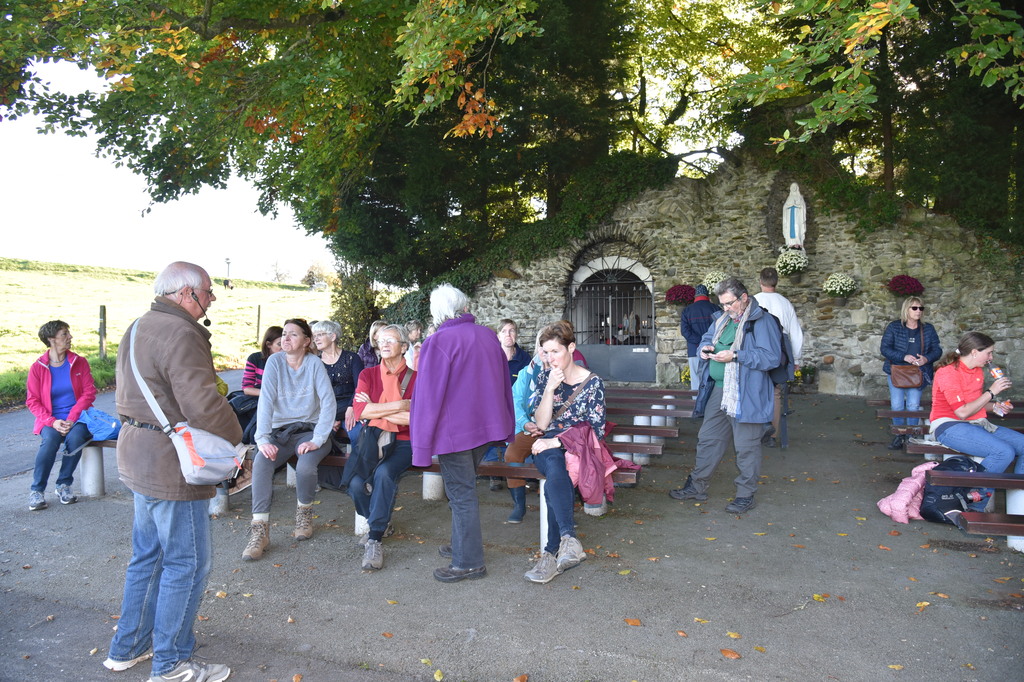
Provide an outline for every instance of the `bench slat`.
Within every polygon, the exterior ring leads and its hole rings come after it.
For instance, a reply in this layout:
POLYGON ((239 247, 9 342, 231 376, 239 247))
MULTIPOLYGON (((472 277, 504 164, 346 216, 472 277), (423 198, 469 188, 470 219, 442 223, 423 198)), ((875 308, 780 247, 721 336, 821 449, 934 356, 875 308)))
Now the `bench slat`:
POLYGON ((1011 536, 1024 536, 1024 515, 974 512, 962 512, 957 520, 957 526, 965 532, 972 534, 1011 536))
MULTIPOLYGON (((477 471, 477 476, 541 479, 545 477, 533 466, 514 466, 500 462, 482 462, 477 471)), ((613 482, 622 485, 635 485, 639 479, 639 471, 633 470, 618 469, 612 473, 613 482)), ((321 465, 344 467, 348 456, 330 455, 321 460, 321 465)), ((410 467, 409 471, 440 473, 440 468, 437 463, 433 463, 428 467, 410 467)), ((289 458, 289 464, 295 465, 296 457, 289 458)))
POLYGON ((618 415, 641 416, 641 415, 652 416, 680 417, 687 418, 692 416, 692 409, 675 409, 671 410, 667 409, 654 409, 635 407, 622 407, 610 406, 606 408, 606 413, 610 415, 618 415))
POLYGON ((938 485, 980 487, 1007 489, 1024 489, 1024 474, 980 472, 964 472, 936 470, 928 470, 926 479, 931 483, 938 485))
POLYGON ((626 396, 645 397, 649 396, 653 398, 661 399, 667 395, 683 398, 696 396, 697 391, 685 389, 643 388, 637 388, 606 385, 605 390, 606 395, 626 396))

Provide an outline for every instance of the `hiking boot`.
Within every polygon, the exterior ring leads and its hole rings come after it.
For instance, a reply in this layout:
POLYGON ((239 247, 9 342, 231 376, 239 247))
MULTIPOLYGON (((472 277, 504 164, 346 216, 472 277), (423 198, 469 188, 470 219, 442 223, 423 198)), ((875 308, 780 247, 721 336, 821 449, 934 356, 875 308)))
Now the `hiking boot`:
POLYGON ((438 554, 443 558, 452 558, 452 547, 449 543, 438 547, 438 554))
POLYGON ((383 550, 381 541, 372 540, 368 540, 366 544, 361 566, 363 570, 380 570, 383 566, 383 550))
POLYGON ((29 499, 29 509, 33 511, 46 509, 48 506, 45 500, 43 493, 38 491, 31 491, 29 499))
POLYGON ((246 547, 242 554, 243 560, 257 560, 262 558, 264 551, 269 545, 269 522, 253 520, 251 524, 250 529, 250 536, 246 547))
POLYGON ((78 499, 73 493, 71 487, 68 485, 56 485, 56 494, 61 504, 66 505, 76 503, 78 499))
POLYGON ((307 540, 311 538, 313 534, 313 511, 311 506, 299 506, 296 511, 295 522, 295 528, 292 535, 299 541, 307 540))
POLYGON ((737 497, 730 503, 726 506, 725 511, 729 512, 729 513, 742 514, 753 509, 756 505, 753 495, 746 497, 737 497))
POLYGON ((119 661, 108 657, 103 663, 104 667, 111 671, 120 672, 131 668, 139 663, 152 658, 154 652, 150 651, 127 661, 119 661))
POLYGON ((556 557, 556 569, 559 574, 578 565, 587 558, 581 544, 577 538, 569 535, 563 535, 560 544, 556 557))
POLYGON ((776 430, 773 426, 769 425, 764 433, 761 438, 761 442, 763 445, 767 445, 775 434, 776 430))
POLYGON ((153 675, 149 678, 149 682, 221 682, 229 677, 231 672, 230 668, 224 664, 206 663, 200 663, 190 660, 180 662, 170 671, 161 675, 153 675))
POLYGON ((692 476, 688 476, 683 487, 678 489, 670 490, 669 495, 675 499, 680 500, 692 499, 700 501, 708 500, 707 494, 698 491, 692 481, 692 476))
POLYGON ((544 584, 548 583, 556 577, 560 572, 557 567, 557 560, 553 555, 545 551, 541 555, 540 559, 532 569, 524 574, 524 578, 529 581, 540 584, 544 584))
POLYGON ((514 524, 518 524, 522 522, 525 516, 526 510, 526 492, 525 487, 510 488, 509 491, 513 501, 513 509, 507 519, 507 523, 514 524))
POLYGON ((902 435, 896 435, 891 442, 888 447, 889 450, 902 450, 905 444, 906 440, 906 436, 902 435))

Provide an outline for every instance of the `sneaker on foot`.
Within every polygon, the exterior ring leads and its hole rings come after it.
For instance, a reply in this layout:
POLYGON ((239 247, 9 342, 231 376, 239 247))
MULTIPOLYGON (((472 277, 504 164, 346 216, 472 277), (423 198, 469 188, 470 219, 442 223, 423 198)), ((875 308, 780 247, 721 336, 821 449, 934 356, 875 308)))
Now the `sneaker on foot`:
POLYGON ((108 657, 103 663, 104 667, 112 671, 118 672, 127 670, 144 661, 152 658, 154 652, 150 651, 127 661, 119 661, 108 657))
POLYGON ((580 542, 576 537, 566 535, 561 537, 560 545, 556 557, 557 572, 561 573, 578 565, 587 558, 580 542))
POLYGON ((380 570, 383 566, 383 550, 381 541, 372 540, 368 540, 365 547, 364 555, 362 561, 362 570, 380 570))
POLYGON ((170 671, 161 675, 153 675, 149 678, 149 682, 221 682, 229 677, 231 671, 229 667, 223 664, 207 663, 199 663, 195 661, 190 660, 180 662, 170 671))
POLYGON ((45 500, 43 492, 31 491, 29 499, 29 509, 33 511, 46 509, 48 506, 45 500))
MULTIPOLYGON (((391 537, 396 532, 394 527, 390 522, 386 528, 382 537, 383 538, 391 537)), ((369 539, 369 532, 361 534, 357 542, 359 545, 365 547, 369 539)))
POLYGON ((299 541, 307 540, 311 538, 313 534, 313 511, 311 506, 299 506, 296 511, 295 522, 295 528, 292 535, 299 541))
POLYGON ((700 501, 708 500, 707 494, 698 491, 692 481, 692 476, 688 476, 683 487, 678 489, 670 490, 669 495, 675 499, 680 500, 692 499, 700 501))
POLYGON ((725 511, 731 513, 742 514, 753 509, 756 505, 756 501, 752 495, 747 497, 737 497, 730 503, 726 506, 725 511))
POLYGON ((264 521, 252 521, 250 528, 250 534, 247 546, 242 554, 243 560, 257 560, 262 558, 264 551, 269 545, 269 524, 264 521))
POLYGON ((529 571, 525 573, 524 578, 529 581, 540 584, 544 584, 548 583, 556 577, 560 572, 557 567, 557 560, 553 555, 545 551, 541 555, 540 559, 534 567, 529 571))
POLYGON ((770 439, 776 434, 776 430, 773 426, 769 425, 765 431, 761 438, 761 443, 766 445, 769 444, 770 439))
POLYGON ((67 505, 75 503, 79 500, 73 493, 71 487, 68 485, 58 485, 56 488, 56 494, 61 504, 67 505))

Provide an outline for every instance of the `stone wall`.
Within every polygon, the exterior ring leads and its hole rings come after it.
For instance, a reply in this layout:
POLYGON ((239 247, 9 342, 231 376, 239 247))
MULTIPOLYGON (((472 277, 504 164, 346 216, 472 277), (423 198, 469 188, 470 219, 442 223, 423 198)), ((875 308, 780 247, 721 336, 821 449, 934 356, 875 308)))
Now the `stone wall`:
MULTIPOLYGON (((977 237, 947 218, 919 213, 894 226, 857 239, 853 222, 843 215, 825 214, 815 199, 814 186, 799 185, 808 206, 805 247, 811 263, 798 285, 782 279, 778 290, 794 303, 805 332, 804 362, 816 365, 820 392, 878 397, 888 396, 879 345, 886 323, 899 317, 901 300, 883 287, 894 275, 909 274, 924 284, 925 320, 936 326, 944 351, 952 350, 961 332, 976 328, 997 340, 997 360, 1014 377, 1024 377, 1023 341, 1019 332, 1024 308, 1017 283, 994 275, 981 259, 977 237), (821 284, 831 272, 843 272, 856 278, 860 289, 841 307, 821 291, 821 284)), ((492 325, 505 316, 520 321, 522 345, 531 349, 536 329, 565 315, 566 288, 583 252, 600 244, 637 259, 652 271, 655 287, 657 347, 657 384, 678 387, 680 371, 686 363, 686 344, 678 329, 679 307, 664 303, 664 291, 678 283, 695 285, 713 268, 737 276, 755 293, 760 269, 774 263, 783 240, 781 211, 793 179, 784 173, 766 173, 751 163, 725 164, 711 177, 701 180, 678 178, 663 189, 648 192, 619 208, 608 222, 596 227, 587 237, 527 266, 511 262, 508 277, 494 278, 476 289, 474 311, 481 322, 492 325)))

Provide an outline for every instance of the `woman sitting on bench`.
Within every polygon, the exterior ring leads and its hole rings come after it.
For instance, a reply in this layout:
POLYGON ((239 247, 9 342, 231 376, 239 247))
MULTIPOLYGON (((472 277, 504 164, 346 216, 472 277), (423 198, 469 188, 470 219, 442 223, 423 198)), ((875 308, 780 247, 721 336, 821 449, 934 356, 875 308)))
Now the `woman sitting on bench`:
POLYGON ((540 347, 551 368, 538 374, 536 388, 531 400, 535 425, 546 435, 534 442, 532 448, 537 468, 545 477, 548 537, 539 561, 524 577, 529 581, 542 584, 548 583, 561 573, 578 565, 587 556, 576 536, 574 518, 575 491, 566 466, 565 451, 558 436, 576 424, 589 424, 600 440, 604 437, 606 411, 603 380, 573 362, 573 354, 576 347, 573 326, 567 321, 563 320, 547 326, 539 336, 540 347))
MULTIPOLYGON (((941 444, 973 457, 981 457, 985 471, 992 473, 1004 473, 1017 457, 1015 473, 1024 473, 1024 435, 1008 428, 992 424, 987 418, 987 408, 993 409, 997 415, 1004 416, 1012 406, 1004 407, 996 397, 1009 389, 1012 383, 1004 376, 995 379, 988 389, 984 388, 984 366, 993 361, 994 341, 986 335, 978 332, 967 332, 960 339, 956 350, 945 355, 937 364, 934 380, 932 409, 930 415, 931 431, 941 444)), ((969 505, 969 511, 984 511, 994 490, 984 488, 982 499, 969 505)))

